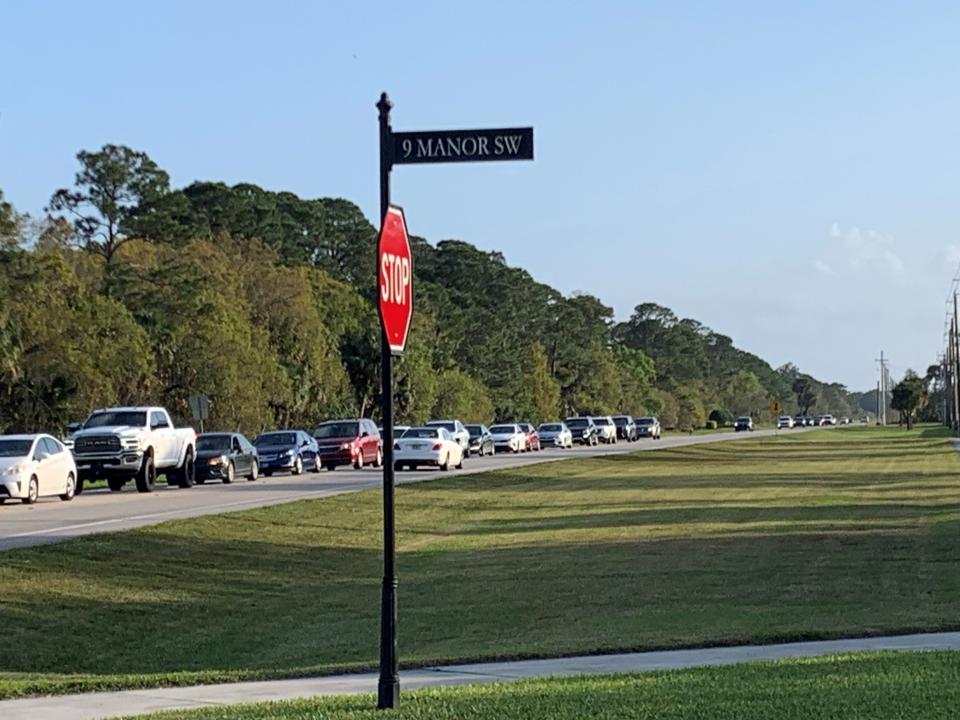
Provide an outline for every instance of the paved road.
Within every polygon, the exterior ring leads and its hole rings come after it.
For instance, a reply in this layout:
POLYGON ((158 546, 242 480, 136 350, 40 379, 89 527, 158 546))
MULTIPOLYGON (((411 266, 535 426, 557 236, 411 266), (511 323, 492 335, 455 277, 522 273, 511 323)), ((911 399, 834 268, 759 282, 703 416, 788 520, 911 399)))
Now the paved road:
MULTIPOLYGON (((954 632, 765 645, 680 650, 447 666, 401 671, 402 689, 514 681, 531 678, 643 672, 657 670, 726 665, 747 662, 843 653, 889 650, 905 651, 960 650, 960 633, 954 632)), ((210 707, 242 703, 287 700, 305 697, 375 693, 378 675, 368 673, 298 679, 108 692, 0 701, 0 717, 4 720, 94 720, 172 710, 210 707)))
MULTIPOLYGON (((108 490, 88 490, 71 502, 65 503, 56 498, 44 498, 32 507, 10 502, 0 507, 0 551, 14 548, 53 542, 89 534, 147 526, 173 519, 215 514, 351 492, 378 487, 381 483, 381 471, 370 468, 359 471, 342 468, 333 472, 295 476, 274 476, 253 482, 239 481, 228 486, 214 483, 183 490, 161 486, 152 494, 138 494, 129 483, 123 492, 112 493, 108 490)), ((597 456, 715 442, 726 442, 747 437, 760 437, 775 434, 774 430, 763 430, 748 434, 721 433, 709 435, 671 436, 658 441, 646 440, 594 448, 554 449, 521 455, 501 454, 491 457, 467 459, 463 470, 450 472, 449 476, 469 474, 498 468, 517 467, 540 462, 562 460, 574 457, 597 456)), ((397 473, 398 483, 415 482, 437 477, 439 470, 397 473)), ((800 429, 785 432, 806 432, 800 429)))

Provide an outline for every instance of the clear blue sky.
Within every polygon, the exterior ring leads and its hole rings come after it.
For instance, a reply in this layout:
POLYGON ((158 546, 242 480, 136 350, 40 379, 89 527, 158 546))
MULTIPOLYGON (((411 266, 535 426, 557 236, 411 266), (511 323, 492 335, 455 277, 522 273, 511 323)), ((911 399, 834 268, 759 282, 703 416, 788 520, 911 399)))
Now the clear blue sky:
POLYGON ((945 299, 960 257, 960 98, 958 94, 960 6, 955 3, 486 2, 466 3, 30 2, 4 3, 0 85, 0 188, 19 209, 38 214, 55 188, 71 184, 77 151, 117 142, 148 152, 182 186, 196 179, 250 182, 307 196, 343 196, 357 202, 372 219, 377 209, 376 100, 381 89, 392 94, 396 130, 531 124, 537 129, 535 163, 397 168, 393 199, 405 206, 410 230, 433 241, 456 237, 495 250, 560 290, 596 293, 624 319, 639 302, 656 301, 704 322, 776 365, 791 360, 820 378, 867 390, 875 384, 875 357, 885 348, 896 376, 909 366, 923 371, 940 349, 945 299))

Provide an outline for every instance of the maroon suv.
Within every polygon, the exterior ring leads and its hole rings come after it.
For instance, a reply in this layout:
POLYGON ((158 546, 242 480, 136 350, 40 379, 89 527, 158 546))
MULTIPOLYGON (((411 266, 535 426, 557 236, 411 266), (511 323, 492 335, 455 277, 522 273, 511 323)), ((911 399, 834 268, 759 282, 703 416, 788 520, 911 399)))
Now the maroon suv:
POLYGON ((351 465, 357 469, 369 464, 379 468, 382 463, 382 443, 380 434, 375 424, 370 419, 356 419, 334 420, 323 422, 315 428, 313 435, 318 444, 320 464, 328 470, 332 470, 341 465, 351 465))

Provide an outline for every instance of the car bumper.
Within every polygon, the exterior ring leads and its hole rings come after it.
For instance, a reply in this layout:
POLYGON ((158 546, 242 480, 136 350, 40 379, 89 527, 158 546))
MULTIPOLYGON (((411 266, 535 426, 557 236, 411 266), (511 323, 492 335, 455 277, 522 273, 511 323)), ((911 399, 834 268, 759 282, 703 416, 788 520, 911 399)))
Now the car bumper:
POLYGON ((271 459, 261 458, 259 466, 261 470, 267 471, 280 470, 289 470, 294 468, 296 456, 290 458, 284 457, 271 459))
POLYGON ((137 473, 141 467, 143 455, 139 452, 128 452, 119 455, 99 456, 75 455, 74 460, 78 474, 89 477, 99 474, 112 474, 133 475, 137 473))
POLYGON ((495 441, 494 446, 495 450, 517 451, 526 444, 513 441, 495 441))
POLYGON ((356 458, 356 453, 351 450, 339 450, 326 452, 322 451, 319 453, 320 464, 326 466, 333 466, 350 465, 354 463, 356 458))
POLYGON ((412 451, 394 450, 394 462, 403 464, 406 463, 414 463, 420 465, 439 465, 441 461, 441 456, 440 451, 412 451))
POLYGON ((25 497, 29 486, 29 480, 21 476, 5 476, 0 479, 0 498, 4 498, 21 499, 25 497))
POLYGON ((224 465, 218 463, 214 465, 200 464, 195 465, 195 474, 197 478, 205 480, 210 479, 223 479, 226 474, 224 465))

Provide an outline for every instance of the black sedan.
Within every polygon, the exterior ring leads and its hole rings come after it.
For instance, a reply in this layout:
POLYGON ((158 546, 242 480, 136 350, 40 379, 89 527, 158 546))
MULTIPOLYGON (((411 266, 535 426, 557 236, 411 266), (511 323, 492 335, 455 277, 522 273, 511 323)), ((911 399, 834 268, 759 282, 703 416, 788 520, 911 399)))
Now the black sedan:
POLYGON ((196 482, 201 485, 207 480, 218 480, 225 484, 229 484, 238 477, 245 477, 252 482, 259 477, 260 464, 257 449, 240 433, 204 433, 198 436, 196 446, 196 482))
POLYGON ((494 439, 488 428, 482 424, 474 424, 465 426, 469 433, 469 453, 481 456, 495 454, 494 439))

